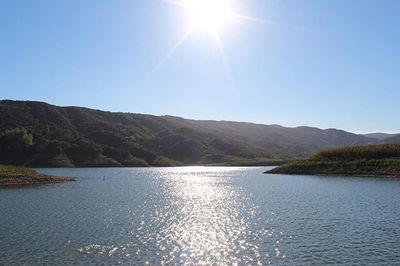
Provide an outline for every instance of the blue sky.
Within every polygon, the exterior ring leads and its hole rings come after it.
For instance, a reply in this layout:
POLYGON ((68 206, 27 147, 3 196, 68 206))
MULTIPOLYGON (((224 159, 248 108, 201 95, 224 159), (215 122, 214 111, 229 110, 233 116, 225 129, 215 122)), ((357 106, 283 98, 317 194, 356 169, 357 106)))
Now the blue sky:
POLYGON ((102 0, 0 0, 0 97, 4 99, 38 100, 64 106, 75 105, 107 110, 146 113, 160 115, 167 114, 199 119, 236 120, 290 126, 306 125, 324 128, 338 128, 356 132, 400 132, 398 118, 400 111, 400 1, 394 0, 302 0, 250 0, 234 1, 233 6, 237 12, 277 23, 246 22, 242 21, 228 23, 219 33, 229 65, 229 75, 214 39, 208 32, 194 31, 167 61, 162 61, 188 28, 188 17, 183 8, 158 0, 135 1, 121 0, 110 1, 102 0))

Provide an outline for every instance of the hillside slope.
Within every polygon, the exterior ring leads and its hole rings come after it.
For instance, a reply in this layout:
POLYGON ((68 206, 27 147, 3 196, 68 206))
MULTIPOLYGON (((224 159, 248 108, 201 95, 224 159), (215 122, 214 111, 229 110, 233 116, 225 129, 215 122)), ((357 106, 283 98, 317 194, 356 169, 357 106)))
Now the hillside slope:
POLYGON ((159 116, 125 113, 115 113, 78 107, 60 107, 40 102, 2 100, 0 104, 0 162, 36 166, 150 166, 215 164, 232 165, 261 165, 280 160, 303 158, 322 148, 371 143, 372 139, 343 131, 334 129, 323 130, 309 127, 287 128, 276 125, 265 125, 249 123, 221 121, 198 121, 169 116, 159 116), (31 134, 32 141, 21 144, 18 138, 29 138, 31 134))

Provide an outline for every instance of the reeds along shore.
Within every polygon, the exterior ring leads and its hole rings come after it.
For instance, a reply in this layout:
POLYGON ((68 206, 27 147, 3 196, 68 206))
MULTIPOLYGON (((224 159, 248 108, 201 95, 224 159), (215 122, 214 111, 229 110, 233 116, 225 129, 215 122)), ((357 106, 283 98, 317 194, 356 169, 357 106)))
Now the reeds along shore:
POLYGON ((384 144, 380 145, 356 146, 343 148, 326 150, 320 152, 312 156, 306 160, 291 162, 266 172, 266 173, 281 174, 314 175, 369 176, 383 176, 400 177, 400 144, 384 144))

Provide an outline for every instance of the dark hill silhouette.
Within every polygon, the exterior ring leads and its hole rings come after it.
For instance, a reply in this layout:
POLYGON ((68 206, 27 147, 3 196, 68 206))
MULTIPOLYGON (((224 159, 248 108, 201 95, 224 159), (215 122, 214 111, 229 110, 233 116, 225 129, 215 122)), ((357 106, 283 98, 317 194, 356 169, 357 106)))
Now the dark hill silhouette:
POLYGON ((0 104, 0 162, 33 166, 75 166, 79 167, 98 166, 161 166, 210 164, 233 165, 263 165, 289 159, 305 158, 312 153, 323 148, 327 148, 372 143, 374 139, 335 129, 322 130, 310 127, 289 128, 276 125, 266 125, 241 122, 193 120, 170 116, 160 116, 126 113, 115 113, 79 107, 60 107, 41 102, 2 100, 0 104), (32 143, 20 142, 24 134, 34 137, 32 143), (17 145, 19 149, 12 148, 10 143, 17 145))

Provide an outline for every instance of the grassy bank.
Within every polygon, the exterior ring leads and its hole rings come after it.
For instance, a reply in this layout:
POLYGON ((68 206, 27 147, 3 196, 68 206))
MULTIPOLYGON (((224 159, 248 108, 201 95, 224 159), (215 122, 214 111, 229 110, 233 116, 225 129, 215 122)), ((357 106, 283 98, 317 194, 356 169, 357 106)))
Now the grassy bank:
POLYGON ((27 185, 31 185, 46 184, 67 182, 71 181, 75 181, 74 179, 70 178, 59 177, 46 175, 38 173, 36 170, 28 168, 16 166, 0 165, 0 186, 6 186, 27 185))
POLYGON ((0 166, 0 174, 39 174, 33 169, 19 166, 1 165, 0 166))
POLYGON ((267 172, 267 173, 286 174, 319 175, 339 175, 362 176, 395 176, 400 177, 400 144, 385 144, 383 145, 355 146, 336 149, 324 150, 312 156, 306 160, 296 161, 288 163, 267 172))

